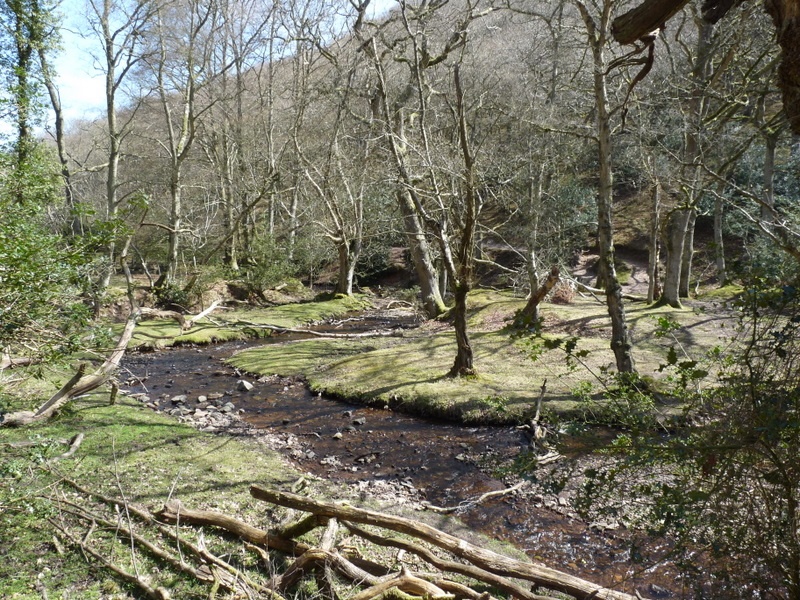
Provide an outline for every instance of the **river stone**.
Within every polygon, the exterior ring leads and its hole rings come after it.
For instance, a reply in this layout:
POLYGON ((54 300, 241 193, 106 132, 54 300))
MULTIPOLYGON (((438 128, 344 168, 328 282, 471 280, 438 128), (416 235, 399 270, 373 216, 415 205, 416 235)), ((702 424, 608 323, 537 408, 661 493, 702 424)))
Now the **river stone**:
POLYGON ((213 392, 215 393, 211 393, 207 394, 206 398, 210 401, 219 399, 223 397, 223 393, 213 392))
POLYGON ((653 596, 660 597, 666 597, 671 595, 670 591, 656 584, 650 584, 649 589, 650 587, 650 592, 653 596))
POLYGON ((338 439, 336 440, 342 439, 343 435, 341 432, 338 432, 333 435, 333 439, 338 439))
POLYGON ((245 380, 238 380, 236 384, 236 390, 241 391, 249 392, 254 388, 253 384, 245 380))
POLYGON ((187 399, 187 395, 177 395, 172 397, 171 402, 174 404, 178 404, 185 403, 187 399))
POLYGON ((359 417, 354 419, 353 418, 352 423, 355 425, 360 426, 365 424, 367 419, 363 417, 359 417))
POLYGON ((235 409, 235 405, 232 403, 228 402, 220 409, 222 412, 229 413, 233 412, 235 409))
POLYGON ((197 403, 202 403, 207 402, 208 398, 208 397, 204 395, 199 395, 197 401, 199 402, 197 403))

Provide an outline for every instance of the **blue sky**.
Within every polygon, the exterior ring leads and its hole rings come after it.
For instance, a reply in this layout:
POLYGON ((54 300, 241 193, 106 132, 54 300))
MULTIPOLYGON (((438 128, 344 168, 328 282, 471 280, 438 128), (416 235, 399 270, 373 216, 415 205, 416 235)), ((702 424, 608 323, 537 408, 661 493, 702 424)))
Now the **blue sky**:
POLYGON ((103 74, 94 68, 90 49, 96 41, 91 38, 83 39, 80 33, 88 33, 86 26, 86 9, 84 0, 63 0, 61 10, 64 15, 62 34, 63 48, 55 63, 57 78, 65 121, 69 123, 79 119, 98 117, 103 112, 105 103, 103 74))

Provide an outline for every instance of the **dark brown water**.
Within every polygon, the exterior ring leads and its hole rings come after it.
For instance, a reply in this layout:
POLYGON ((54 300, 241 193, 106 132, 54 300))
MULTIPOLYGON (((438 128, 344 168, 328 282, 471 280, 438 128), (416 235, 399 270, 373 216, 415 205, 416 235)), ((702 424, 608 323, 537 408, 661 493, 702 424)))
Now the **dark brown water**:
MULTIPOLYGON (((144 354, 130 354, 125 361, 129 391, 147 393, 155 410, 175 410, 174 396, 187 396, 179 405, 190 411, 201 405, 201 395, 219 404, 230 402, 247 422, 293 441, 284 451, 301 469, 333 480, 352 482, 369 480, 393 482, 436 506, 456 506, 486 492, 509 487, 497 474, 527 451, 527 439, 514 427, 465 427, 337 401, 308 392, 302 382, 275 378, 259 380, 238 372, 224 362, 229 355, 254 343, 229 343, 203 347, 185 347, 144 354), (253 382, 255 387, 247 392, 237 390, 236 382, 243 378, 253 382)), ((681 592, 683 585, 669 563, 660 563, 668 547, 663 540, 643 538, 627 530, 599 531, 546 505, 544 498, 523 494, 492 499, 457 512, 459 517, 474 529, 515 544, 535 560, 610 587, 632 593, 637 590, 645 597, 689 597, 681 592)), ((280 342, 280 335, 270 343, 280 342)))

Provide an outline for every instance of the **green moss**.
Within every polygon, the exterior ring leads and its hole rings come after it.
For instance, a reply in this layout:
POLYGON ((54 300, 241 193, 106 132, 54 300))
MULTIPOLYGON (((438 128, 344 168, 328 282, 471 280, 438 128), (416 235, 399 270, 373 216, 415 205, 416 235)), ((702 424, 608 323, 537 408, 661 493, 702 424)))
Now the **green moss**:
MULTIPOLYGON (((545 326, 543 337, 516 341, 503 328, 524 302, 507 294, 481 290, 470 295, 468 307, 470 334, 477 374, 476 378, 446 378, 457 351, 452 330, 444 323, 430 323, 400 338, 374 338, 367 340, 320 339, 269 345, 239 353, 229 361, 236 367, 260 374, 303 375, 314 391, 380 406, 388 405, 407 412, 468 422, 515 423, 532 414, 543 382, 548 381, 544 409, 569 418, 582 411, 572 392, 584 381, 596 382, 614 363, 609 344, 610 324, 605 305, 592 299, 580 299, 571 305, 544 305, 545 326), (576 345, 569 357, 562 347, 548 350, 545 340, 573 339, 576 345)), ((653 308, 640 303, 629 305, 627 314, 637 367, 644 377, 664 377, 659 370, 671 346, 682 345, 699 357, 733 333, 731 321, 725 316, 709 315, 690 309, 653 308), (677 328, 659 336, 664 319, 675 321, 677 328)))
POLYGON ((199 344, 269 336, 272 330, 259 327, 263 325, 291 328, 368 308, 371 304, 366 297, 358 296, 351 297, 340 295, 326 301, 298 303, 262 308, 215 312, 207 319, 200 320, 193 328, 182 332, 177 322, 168 320, 144 320, 139 323, 130 347, 148 346, 159 347, 190 343, 199 344))
POLYGON ((736 284, 730 284, 720 287, 705 287, 701 288, 698 295, 698 299, 707 301, 714 300, 720 301, 731 300, 735 298, 744 292, 744 288, 740 285, 736 284))
MULTIPOLYGON (((0 445, 0 477, 4 482, 0 489, 0 553, 7 558, 0 562, 0 598, 40 598, 32 587, 39 573, 45 573, 44 582, 51 597, 100 598, 112 593, 109 586, 118 587, 117 580, 104 573, 98 578, 79 552, 73 552, 62 536, 59 543, 67 550, 63 555, 56 553, 55 530, 46 520, 58 517, 59 511, 55 500, 62 492, 70 499, 75 491, 57 484, 61 475, 80 482, 85 487, 116 497, 125 496, 129 502, 157 508, 171 496, 193 507, 218 508, 257 522, 261 520, 263 507, 251 498, 248 491, 253 482, 281 488, 301 476, 276 455, 252 443, 203 433, 149 410, 126 398, 111 407, 106 394, 95 394, 77 401, 47 425, 0 430, 1 442, 38 441, 39 445, 17 448, 0 445), (86 435, 74 458, 56 463, 56 473, 44 470, 45 461, 65 451, 65 446, 56 440, 69 438, 81 431, 86 435)), ((208 596, 180 586, 174 597, 196 598, 208 596)), ((124 565, 128 555, 123 544, 116 558, 124 565)), ((216 538, 209 533, 209 544, 217 543, 216 538)), ((141 556, 142 565, 149 564, 146 556, 141 556)), ((103 539, 99 531, 92 539, 103 539)))

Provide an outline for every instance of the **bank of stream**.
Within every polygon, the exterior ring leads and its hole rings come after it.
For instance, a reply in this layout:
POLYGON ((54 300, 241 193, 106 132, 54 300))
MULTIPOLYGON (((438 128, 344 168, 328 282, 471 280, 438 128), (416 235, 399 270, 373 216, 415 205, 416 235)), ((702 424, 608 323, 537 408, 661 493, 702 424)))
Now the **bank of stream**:
MULTIPOLYGON (((511 542, 533 559, 606 586, 649 597, 691 597, 692 582, 681 579, 671 562, 664 560, 669 546, 664 540, 647 537, 613 523, 588 523, 576 517, 571 508, 569 488, 553 489, 542 476, 521 490, 473 504, 469 502, 487 492, 503 490, 520 480, 513 466, 526 459, 530 450, 528 438, 515 427, 469 427, 401 414, 388 409, 370 408, 312 394, 300 380, 275 376, 259 377, 237 371, 225 362, 232 354, 261 342, 232 342, 200 347, 181 347, 155 352, 129 354, 124 363, 125 388, 153 410, 164 412, 221 435, 261 435, 303 471, 360 488, 364 494, 381 495, 386 502, 400 496, 423 509, 428 504, 441 507, 460 507, 455 514, 471 527, 490 536, 511 542)), ((379 321, 336 323, 336 331, 411 326, 410 322, 379 321)), ((274 335, 267 343, 287 342, 284 335, 274 335)), ((574 462, 576 473, 585 467, 574 462)))

